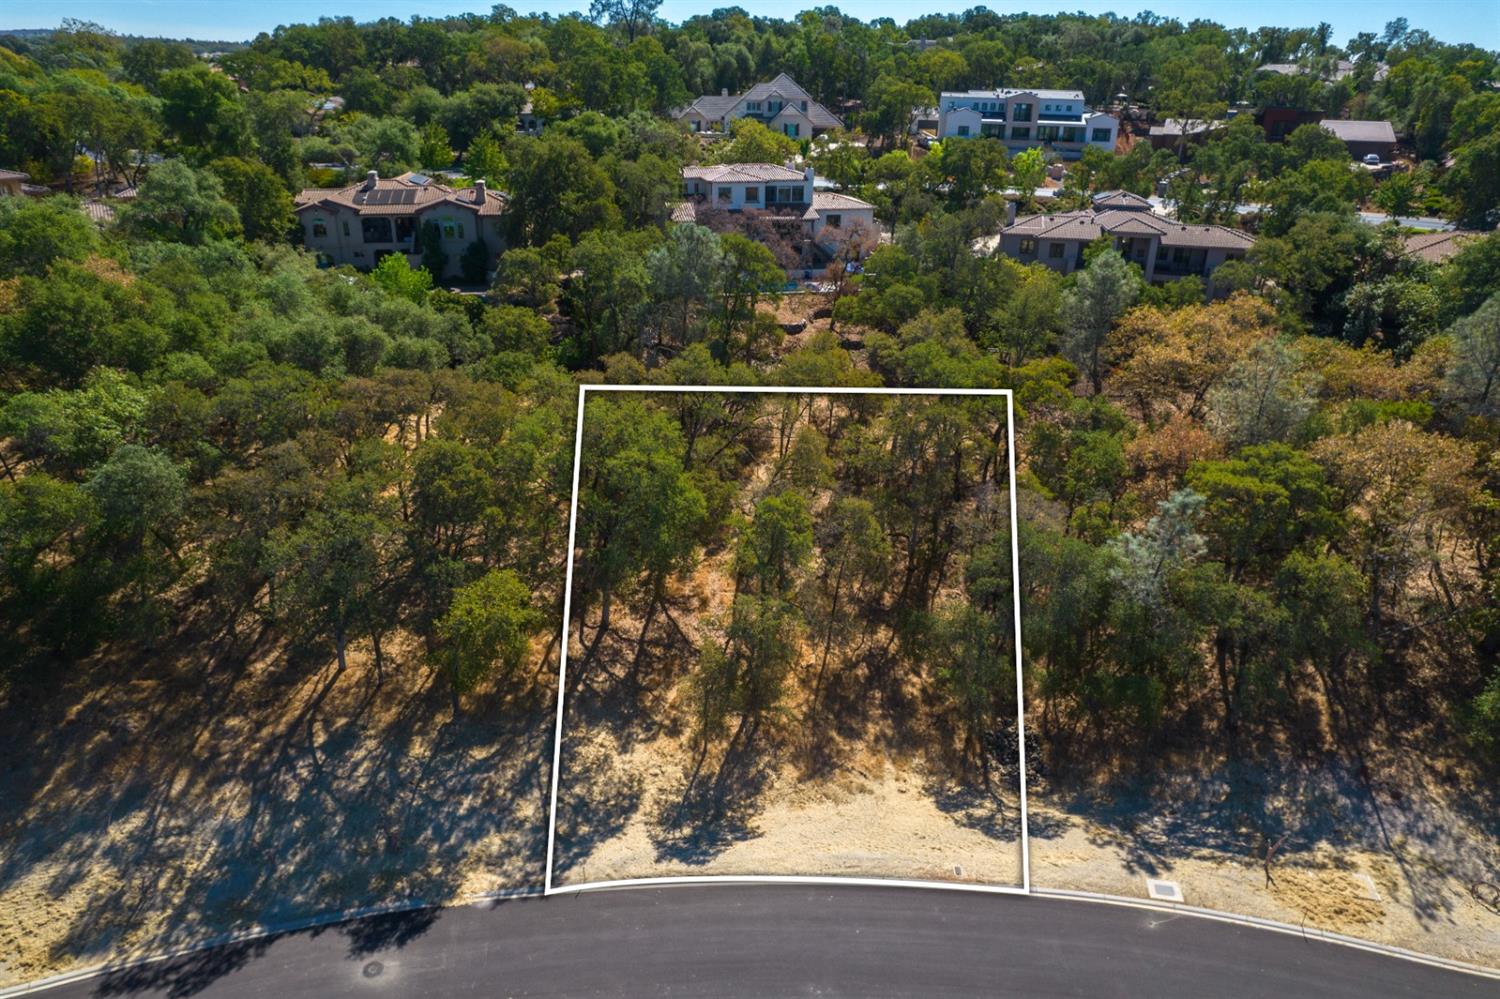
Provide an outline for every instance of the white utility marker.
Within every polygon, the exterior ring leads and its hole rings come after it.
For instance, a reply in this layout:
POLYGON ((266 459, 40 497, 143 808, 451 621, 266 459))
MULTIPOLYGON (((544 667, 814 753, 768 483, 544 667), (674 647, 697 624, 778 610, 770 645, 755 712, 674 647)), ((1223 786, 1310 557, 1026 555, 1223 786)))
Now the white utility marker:
POLYGON ((1184 896, 1179 886, 1176 882, 1147 878, 1146 882, 1148 896, 1154 900, 1174 902, 1184 902, 1184 896))

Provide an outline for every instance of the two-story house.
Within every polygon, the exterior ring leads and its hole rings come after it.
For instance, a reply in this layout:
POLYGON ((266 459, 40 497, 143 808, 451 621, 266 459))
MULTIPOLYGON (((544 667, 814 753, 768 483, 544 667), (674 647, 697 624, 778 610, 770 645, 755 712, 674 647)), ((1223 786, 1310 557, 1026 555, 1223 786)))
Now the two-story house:
POLYGON ((815 173, 811 167, 801 171, 783 166, 761 163, 683 168, 683 192, 686 199, 672 212, 674 223, 706 221, 708 214, 716 211, 734 213, 752 212, 769 223, 780 238, 801 249, 798 269, 806 271, 822 268, 839 249, 859 245, 846 240, 861 229, 872 238, 865 251, 873 248, 873 240, 879 237, 874 205, 849 195, 815 189, 815 173))
POLYGON ((1215 269, 1227 260, 1243 258, 1254 244, 1252 235, 1224 226, 1180 223, 1154 214, 1149 200, 1128 192, 1114 191, 1095 195, 1091 208, 1082 211, 1028 215, 1013 219, 1000 232, 998 252, 1024 263, 1039 262, 1066 275, 1084 266, 1084 249, 1100 237, 1107 237, 1126 259, 1140 266, 1147 282, 1160 283, 1194 274, 1208 281, 1215 269))
POLYGON ((795 139, 810 138, 843 126, 842 120, 813 98, 789 76, 783 73, 768 83, 758 84, 741 94, 731 95, 726 89, 718 95, 705 95, 672 113, 672 118, 687 122, 694 132, 727 132, 731 121, 748 117, 759 121, 771 129, 795 139))
POLYGON ((458 274, 463 253, 476 242, 483 241, 491 260, 504 246, 502 219, 506 199, 498 192, 488 191, 482 179, 469 189, 453 189, 422 174, 408 173, 384 180, 371 170, 363 182, 338 189, 306 189, 295 198, 295 212, 302 228, 304 246, 328 267, 347 264, 366 271, 389 253, 404 253, 413 266, 420 265, 422 248, 417 235, 428 222, 436 226, 447 261, 447 274, 433 276, 439 280, 458 274))
MULTIPOLYGON (((759 163, 683 168, 683 192, 695 217, 698 210, 758 211, 799 224, 803 234, 820 242, 828 228, 846 230, 859 223, 873 231, 876 226, 873 205, 846 194, 815 190, 815 173, 811 166, 801 171, 778 165, 759 163)), ((687 219, 686 211, 674 215, 679 221, 687 219)))
POLYGON ((1080 90, 1019 89, 1000 89, 942 93, 938 102, 938 137, 990 137, 999 140, 1013 153, 1038 146, 1055 151, 1064 159, 1078 159, 1089 145, 1113 153, 1119 130, 1119 119, 1088 107, 1080 90))

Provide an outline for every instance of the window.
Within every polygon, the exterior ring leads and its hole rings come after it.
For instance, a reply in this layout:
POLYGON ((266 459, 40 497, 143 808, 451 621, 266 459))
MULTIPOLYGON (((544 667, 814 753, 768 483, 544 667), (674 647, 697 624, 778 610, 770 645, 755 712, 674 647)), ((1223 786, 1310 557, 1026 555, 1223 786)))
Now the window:
POLYGON ((1096 128, 1092 130, 1092 142, 1111 142, 1111 134, 1109 128, 1096 128))
POLYGON ((1036 249, 1036 244, 1034 239, 1028 238, 1023 238, 1020 242, 1019 252, 1023 255, 1030 255, 1035 253, 1036 249))
POLYGON ((841 227, 841 214, 831 214, 826 217, 826 224, 833 227, 841 227))
POLYGON ((746 103, 747 111, 759 112, 760 108, 760 102, 756 101, 750 101, 746 103))
POLYGON ((350 234, 350 229, 348 220, 346 219, 341 222, 342 228, 342 233, 347 238, 350 234))
POLYGON ((395 237, 397 242, 410 242, 414 236, 415 228, 415 219, 408 217, 406 218, 398 218, 395 223, 395 237))
POLYGON ((1029 123, 1032 119, 1032 114, 1033 106, 1029 103, 1018 103, 1014 105, 1014 112, 1011 119, 1016 122, 1024 122, 1029 123))
POLYGON ((368 244, 392 242, 392 230, 390 217, 366 217, 361 219, 362 236, 363 242, 368 244))
POLYGON ((1054 141, 1059 137, 1059 126, 1039 125, 1037 129, 1037 136, 1038 140, 1043 142, 1054 141))
POLYGON ((327 236, 327 228, 325 222, 319 218, 312 221, 311 229, 311 233, 314 238, 323 238, 327 236))
POLYGON ((1011 139, 1029 139, 1031 132, 1030 126, 1020 126, 1011 128, 1011 139))
POLYGON ((716 189, 717 202, 724 204, 732 203, 732 188, 722 186, 716 189))
POLYGON ((1063 257, 1064 249, 1064 245, 1060 242, 1053 242, 1049 244, 1048 257, 1054 259, 1059 259, 1063 257))
POLYGON ((957 131, 957 135, 960 137, 968 137, 970 134, 970 128, 966 125, 959 125, 957 131))
POLYGON ((790 137, 800 137, 800 123, 791 122, 786 124, 785 129, 785 133, 790 137))
POLYGON ((760 191, 759 187, 751 186, 745 187, 744 202, 758 204, 760 200, 760 191))
POLYGON ((1064 142, 1080 142, 1083 138, 1084 130, 1080 127, 1064 127, 1062 131, 1061 137, 1064 142))

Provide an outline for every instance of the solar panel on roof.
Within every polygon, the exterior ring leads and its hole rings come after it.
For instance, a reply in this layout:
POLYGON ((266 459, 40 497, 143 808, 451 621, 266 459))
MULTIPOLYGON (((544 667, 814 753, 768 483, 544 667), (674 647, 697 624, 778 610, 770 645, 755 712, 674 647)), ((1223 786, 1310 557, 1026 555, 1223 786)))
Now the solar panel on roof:
POLYGON ((418 186, 424 186, 430 182, 430 178, 427 175, 414 173, 408 177, 409 182, 418 186))
POLYGON ((378 189, 367 193, 364 204, 370 206, 405 205, 415 203, 417 192, 409 189, 378 189))

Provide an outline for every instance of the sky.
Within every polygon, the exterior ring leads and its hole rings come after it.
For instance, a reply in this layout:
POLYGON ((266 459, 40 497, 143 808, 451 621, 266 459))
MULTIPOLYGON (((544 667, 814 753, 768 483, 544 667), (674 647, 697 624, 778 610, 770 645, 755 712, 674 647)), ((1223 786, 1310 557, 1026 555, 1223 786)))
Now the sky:
MULTIPOLYGON (((363 22, 381 17, 439 16, 490 10, 489 0, 209 0, 36 0, 0 0, 0 29, 55 27, 64 16, 93 21, 124 34, 222 40, 246 40, 282 24, 316 21, 320 16, 352 16, 363 22)), ((1186 21, 1204 17, 1230 27, 1311 27, 1324 20, 1332 25, 1334 42, 1342 45, 1360 31, 1380 33, 1386 23, 1400 16, 1446 43, 1470 42, 1488 49, 1500 49, 1500 0, 1109 0, 1060 0, 1055 3, 990 0, 982 4, 999 13, 1077 11, 1133 16, 1142 10, 1186 21)), ((959 12, 981 4, 979 0, 743 0, 737 4, 753 14, 783 17, 829 3, 860 19, 890 17, 900 23, 925 13, 959 12)), ((720 7, 734 6, 733 0, 664 0, 659 14, 673 22, 720 7)), ((545 11, 557 14, 587 9, 588 0, 511 0, 509 5, 521 12, 545 11)))

